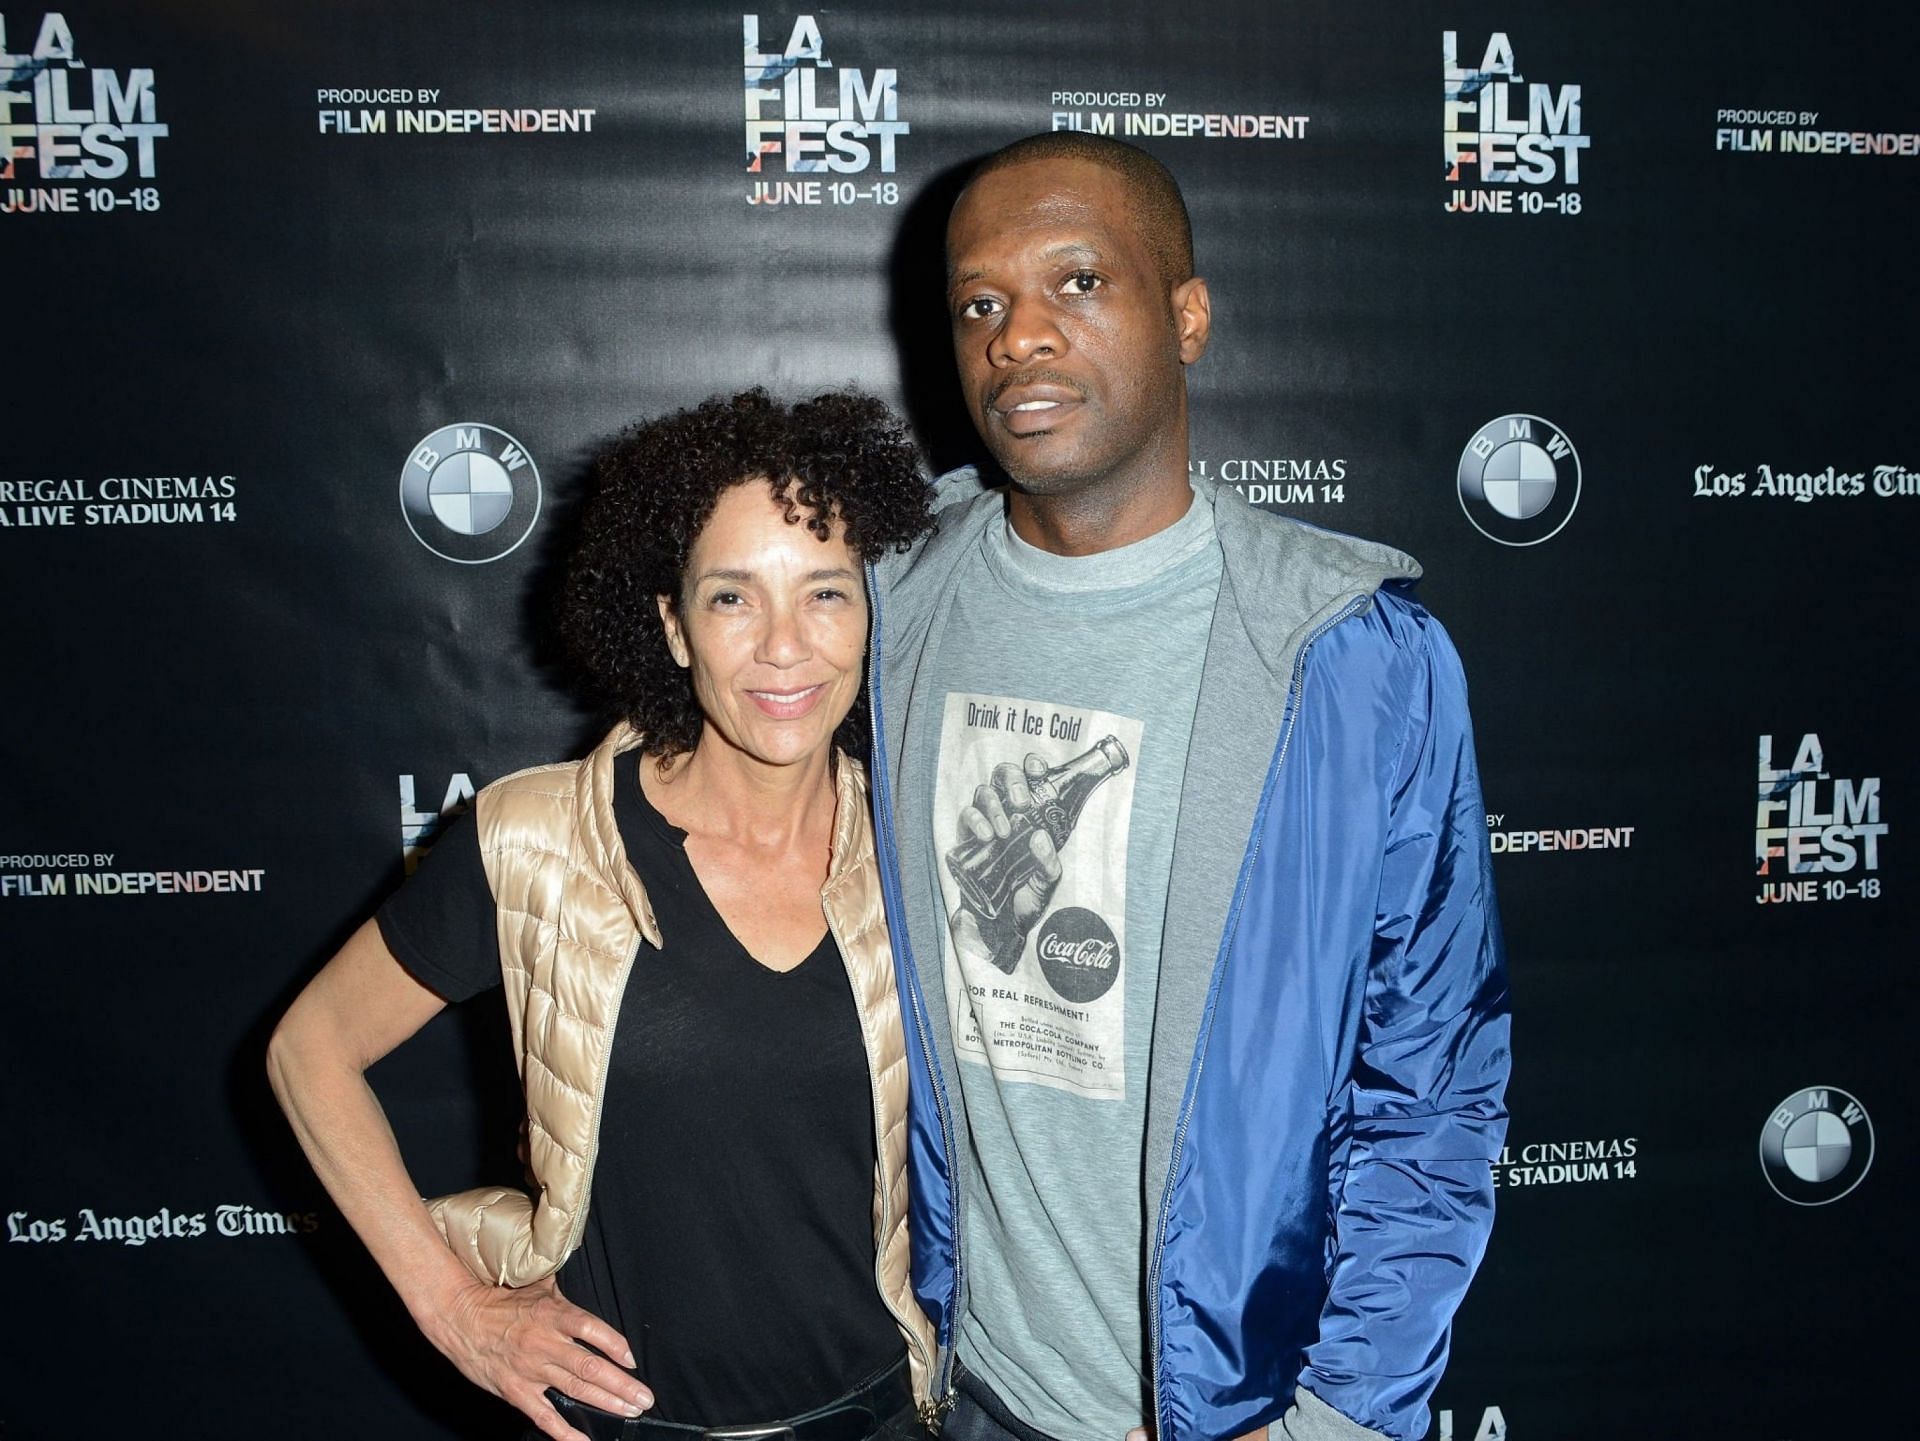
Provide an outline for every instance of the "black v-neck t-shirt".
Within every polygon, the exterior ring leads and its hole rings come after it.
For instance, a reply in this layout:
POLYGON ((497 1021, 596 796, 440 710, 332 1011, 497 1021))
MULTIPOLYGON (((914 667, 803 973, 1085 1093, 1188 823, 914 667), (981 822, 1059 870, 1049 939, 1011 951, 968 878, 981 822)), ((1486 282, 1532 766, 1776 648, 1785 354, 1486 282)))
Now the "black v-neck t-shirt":
MULTIPOLYGON (((757 963, 727 928, 698 880, 677 830, 647 800, 638 782, 639 752, 622 760, 614 808, 623 845, 653 904, 665 949, 640 941, 616 1024, 586 1231, 557 1278, 562 1294, 622 1332, 636 1356, 635 1374, 655 1391, 654 1418, 715 1427, 790 1417, 836 1398, 900 1357, 905 1343, 876 1290, 872 1225, 875 1141, 870 1081, 851 986, 830 932, 798 967, 779 973, 757 963)), ((376 917, 387 946, 417 978, 451 1003, 501 983, 494 905, 470 818, 444 833, 415 873, 376 917)))

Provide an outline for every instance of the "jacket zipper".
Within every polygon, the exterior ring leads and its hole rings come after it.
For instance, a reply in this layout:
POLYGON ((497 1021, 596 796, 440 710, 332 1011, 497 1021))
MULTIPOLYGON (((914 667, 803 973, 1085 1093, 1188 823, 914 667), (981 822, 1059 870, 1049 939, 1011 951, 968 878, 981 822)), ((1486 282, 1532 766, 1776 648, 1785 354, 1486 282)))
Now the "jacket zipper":
MULTIPOLYGON (((875 821, 883 896, 902 923, 900 937, 889 937, 900 949, 906 974, 915 976, 910 939, 905 933, 905 913, 898 882, 898 851, 894 832, 879 679, 882 657, 882 620, 879 593, 874 567, 866 566, 866 582, 873 621, 868 681, 875 821)), ((940 1347, 931 1400, 921 1418, 931 1427, 953 1404, 952 1370, 959 1313, 964 1289, 961 1250, 961 1200, 950 1110, 927 1027, 922 995, 915 984, 914 1024, 934 1094, 947 1173, 953 1246, 953 1291, 947 1319, 949 1343, 940 1347)))
MULTIPOLYGON (((1152 1392, 1156 1418, 1156 1435, 1164 1440, 1168 1433, 1161 1345, 1160 1277, 1175 1179, 1200 1079, 1204 1072, 1212 1023, 1211 1006, 1194 1060, 1188 1100, 1179 1117, 1155 1229, 1154 1246, 1147 1282, 1152 1392)), ((1368 604, 1366 596, 1358 596, 1316 628, 1300 645, 1289 686, 1286 728, 1266 778, 1259 815, 1263 817, 1289 749, 1301 701, 1301 684, 1308 651, 1321 635, 1368 604)), ((1248 884, 1261 848, 1262 826, 1256 825, 1223 933, 1213 984, 1216 997, 1229 959, 1248 884)))

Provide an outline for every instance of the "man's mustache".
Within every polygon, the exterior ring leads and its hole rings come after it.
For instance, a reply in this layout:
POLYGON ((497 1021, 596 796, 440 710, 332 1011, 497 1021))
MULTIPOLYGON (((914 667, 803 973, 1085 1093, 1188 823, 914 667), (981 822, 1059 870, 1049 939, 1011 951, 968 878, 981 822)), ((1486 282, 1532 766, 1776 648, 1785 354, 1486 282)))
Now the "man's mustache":
POLYGON ((1069 376, 1054 370, 1024 370, 1016 374, 1006 376, 997 382, 987 395, 984 403, 986 408, 993 409, 1007 390, 1041 383, 1057 385, 1071 390, 1082 400, 1086 400, 1086 392, 1081 383, 1069 376))

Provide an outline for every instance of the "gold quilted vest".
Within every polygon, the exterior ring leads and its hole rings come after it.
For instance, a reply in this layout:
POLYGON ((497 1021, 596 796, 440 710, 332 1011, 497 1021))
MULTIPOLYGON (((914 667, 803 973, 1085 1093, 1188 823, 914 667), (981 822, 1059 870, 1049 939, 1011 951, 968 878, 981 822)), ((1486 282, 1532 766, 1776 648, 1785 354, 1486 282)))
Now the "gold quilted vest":
MULTIPOLYGON (((495 900, 505 996, 527 1108, 529 1158, 537 1189, 481 1188, 427 1202, 438 1227, 473 1274, 493 1285, 522 1286, 556 1273, 584 1233, 611 1044, 629 971, 641 943, 663 945, 648 898, 624 851, 613 813, 618 758, 642 744, 639 733, 622 724, 581 761, 535 767, 484 787, 475 800, 480 846, 495 900)), ((837 762, 837 805, 823 908, 850 977, 869 1065, 877 1145, 873 1209, 876 1284, 907 1342, 916 1398, 927 1398, 935 1342, 909 1284, 905 1161, 907 1084, 903 1038, 863 768, 843 754, 837 762)))

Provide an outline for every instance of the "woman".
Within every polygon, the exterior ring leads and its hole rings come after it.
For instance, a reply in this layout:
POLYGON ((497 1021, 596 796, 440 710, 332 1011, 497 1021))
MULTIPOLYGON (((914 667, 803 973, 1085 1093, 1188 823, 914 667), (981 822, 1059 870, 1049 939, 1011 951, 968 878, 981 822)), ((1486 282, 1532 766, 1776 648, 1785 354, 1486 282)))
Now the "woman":
POLYGON ((835 393, 787 408, 754 390, 628 430, 604 453, 562 605, 568 647, 624 719, 586 760, 520 772, 480 792, 472 826, 446 834, 418 872, 304 989, 274 1034, 268 1064, 274 1087, 318 1175, 431 1341, 470 1379, 512 1403, 549 1437, 699 1437, 702 1428, 791 1429, 797 1441, 909 1435, 934 1347, 906 1280, 903 1051, 862 770, 866 712, 860 701, 868 620, 862 563, 926 529, 929 494, 901 428, 874 399, 835 393), (526 1097, 533 1194, 498 1188, 422 1203, 363 1072, 450 1002, 503 982, 526 1097))

